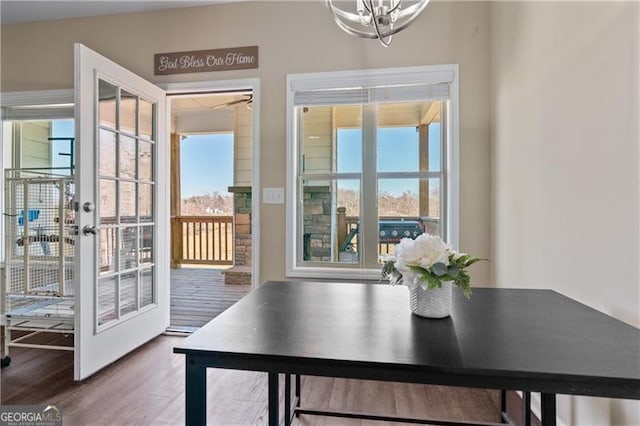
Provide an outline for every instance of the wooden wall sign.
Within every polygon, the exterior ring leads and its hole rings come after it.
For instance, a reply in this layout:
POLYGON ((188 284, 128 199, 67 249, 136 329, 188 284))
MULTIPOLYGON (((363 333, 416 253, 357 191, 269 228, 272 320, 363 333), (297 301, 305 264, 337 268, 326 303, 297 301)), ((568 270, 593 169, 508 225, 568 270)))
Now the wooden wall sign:
POLYGON ((241 47, 180 52, 154 54, 154 69, 155 75, 159 75, 230 70, 258 68, 258 46, 241 47))

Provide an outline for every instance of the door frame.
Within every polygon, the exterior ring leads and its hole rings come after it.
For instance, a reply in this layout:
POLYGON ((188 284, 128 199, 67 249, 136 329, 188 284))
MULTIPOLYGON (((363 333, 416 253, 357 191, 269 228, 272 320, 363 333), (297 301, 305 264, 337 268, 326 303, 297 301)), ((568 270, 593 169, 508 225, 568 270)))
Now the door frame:
MULTIPOLYGON (((171 96, 183 94, 189 94, 222 91, 242 91, 251 90, 253 94, 252 113, 252 206, 251 222, 252 244, 252 273, 251 284, 252 290, 258 288, 261 282, 259 277, 260 253, 260 153, 260 78, 249 78, 247 79, 219 80, 157 84, 167 93, 167 123, 171 123, 171 96)), ((170 125, 167 132, 171 133, 170 125)))

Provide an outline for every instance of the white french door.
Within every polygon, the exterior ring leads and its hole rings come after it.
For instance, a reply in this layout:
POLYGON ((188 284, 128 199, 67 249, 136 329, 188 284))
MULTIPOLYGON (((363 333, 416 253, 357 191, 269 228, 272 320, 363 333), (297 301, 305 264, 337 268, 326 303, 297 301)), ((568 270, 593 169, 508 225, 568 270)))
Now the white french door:
POLYGON ((168 168, 166 137, 166 98, 163 90, 80 44, 75 44, 76 169, 75 175, 78 236, 76 244, 75 361, 74 380, 82 380, 163 332, 169 323, 168 274, 168 188, 166 175, 168 168))

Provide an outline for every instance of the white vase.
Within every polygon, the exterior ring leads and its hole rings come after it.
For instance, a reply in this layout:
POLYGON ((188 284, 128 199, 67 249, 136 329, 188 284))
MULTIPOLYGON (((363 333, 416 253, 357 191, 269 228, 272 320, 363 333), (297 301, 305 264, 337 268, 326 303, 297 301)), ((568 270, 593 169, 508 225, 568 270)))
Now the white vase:
POLYGON ((410 307, 413 314, 423 317, 430 318, 445 318, 450 316, 451 310, 451 297, 452 281, 447 281, 442 283, 442 288, 424 289, 419 285, 415 285, 410 288, 410 307))

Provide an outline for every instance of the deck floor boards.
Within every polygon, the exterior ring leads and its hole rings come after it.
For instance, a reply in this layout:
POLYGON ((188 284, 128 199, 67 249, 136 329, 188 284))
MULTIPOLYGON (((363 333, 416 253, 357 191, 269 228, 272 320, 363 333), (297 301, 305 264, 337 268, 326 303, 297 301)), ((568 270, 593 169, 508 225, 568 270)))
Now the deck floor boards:
POLYGON ((221 269, 195 268, 180 268, 171 270, 170 325, 180 327, 201 327, 246 295, 252 288, 248 285, 225 285, 224 276, 221 269))

